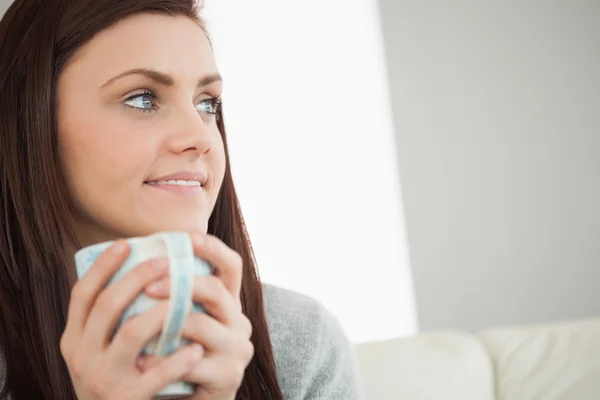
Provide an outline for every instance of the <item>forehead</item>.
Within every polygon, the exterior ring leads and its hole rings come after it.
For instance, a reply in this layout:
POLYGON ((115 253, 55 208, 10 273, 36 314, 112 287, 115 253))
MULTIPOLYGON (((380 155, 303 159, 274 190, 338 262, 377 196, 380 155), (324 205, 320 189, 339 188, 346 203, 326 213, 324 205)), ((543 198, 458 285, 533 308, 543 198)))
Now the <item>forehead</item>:
POLYGON ((140 14, 125 19, 99 33, 82 48, 68 66, 65 72, 74 73, 84 73, 88 79, 107 80, 123 71, 135 68, 148 68, 155 69, 173 76, 175 80, 190 78, 196 81, 198 76, 218 72, 211 45, 202 28, 194 21, 184 16, 173 16, 158 14, 140 14))

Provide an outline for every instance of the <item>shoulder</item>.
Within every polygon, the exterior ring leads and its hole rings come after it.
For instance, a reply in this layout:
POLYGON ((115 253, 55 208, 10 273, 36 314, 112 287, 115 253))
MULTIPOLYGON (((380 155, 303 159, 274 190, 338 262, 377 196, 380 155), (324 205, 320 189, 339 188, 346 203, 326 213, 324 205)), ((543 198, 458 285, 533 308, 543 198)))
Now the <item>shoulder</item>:
POLYGON ((320 301, 306 295, 272 285, 263 284, 263 291, 266 317, 272 341, 274 346, 284 346, 292 342, 298 345, 302 344, 307 346, 324 345, 328 342, 347 341, 347 337, 338 320, 320 301))
POLYGON ((263 284, 263 292, 266 316, 272 330, 281 325, 289 326, 290 323, 306 328, 317 328, 315 318, 320 322, 326 322, 326 320, 335 318, 318 300, 303 294, 279 287, 267 284, 263 284), (308 327, 303 324, 308 321, 313 322, 308 327))
POLYGON ((263 283, 263 292, 266 317, 272 344, 279 380, 286 399, 318 399, 322 398, 351 400, 359 398, 358 370, 353 348, 338 319, 318 300, 296 292, 263 283))

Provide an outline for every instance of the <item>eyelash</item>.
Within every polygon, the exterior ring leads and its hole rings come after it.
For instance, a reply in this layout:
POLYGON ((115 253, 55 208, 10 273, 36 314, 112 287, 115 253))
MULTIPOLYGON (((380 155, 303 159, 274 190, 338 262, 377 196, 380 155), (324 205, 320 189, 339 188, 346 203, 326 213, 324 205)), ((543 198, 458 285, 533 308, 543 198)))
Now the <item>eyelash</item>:
MULTIPOLYGON (((129 97, 124 101, 124 106, 135 110, 141 112, 152 112, 156 111, 155 101, 158 100, 158 96, 151 91, 146 89, 141 93, 136 94, 129 97), (126 104, 126 103, 142 96, 147 96, 152 99, 152 103, 153 109, 149 109, 137 107, 126 104)), ((213 112, 205 112, 208 114, 213 115, 217 114, 222 103, 222 100, 220 96, 216 96, 218 97, 214 97, 203 99, 200 103, 208 101, 211 105, 214 110, 213 112)), ((202 112, 201 109, 197 111, 202 112)))

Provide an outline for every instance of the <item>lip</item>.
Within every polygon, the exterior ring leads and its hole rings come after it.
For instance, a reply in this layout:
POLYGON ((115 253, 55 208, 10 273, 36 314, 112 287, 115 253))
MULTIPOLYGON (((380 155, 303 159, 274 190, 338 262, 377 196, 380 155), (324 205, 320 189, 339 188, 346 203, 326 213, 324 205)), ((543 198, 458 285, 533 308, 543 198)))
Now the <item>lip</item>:
POLYGON ((195 196, 204 193, 204 186, 208 180, 204 173, 197 171, 182 171, 179 172, 151 179, 144 182, 144 184, 151 188, 162 190, 181 195, 190 195, 195 196), (188 186, 163 183, 165 184, 159 184, 158 182, 170 180, 189 181, 195 181, 200 183, 200 186, 188 186))
POLYGON ((150 179, 143 183, 150 184, 155 184, 156 182, 172 180, 196 181, 200 182, 201 186, 203 186, 206 184, 207 180, 206 174, 198 171, 182 171, 167 175, 156 178, 150 179))

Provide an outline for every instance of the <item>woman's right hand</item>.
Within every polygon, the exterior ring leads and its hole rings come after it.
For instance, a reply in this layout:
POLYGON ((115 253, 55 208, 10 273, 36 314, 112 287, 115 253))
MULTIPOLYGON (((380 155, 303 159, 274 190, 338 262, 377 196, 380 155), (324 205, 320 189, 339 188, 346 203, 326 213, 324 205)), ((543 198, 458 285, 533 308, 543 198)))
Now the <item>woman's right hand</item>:
POLYGON ((67 364, 78 400, 106 399, 117 400, 150 399, 168 384, 179 380, 194 368, 202 356, 202 348, 197 345, 186 346, 143 374, 137 366, 137 359, 144 345, 160 332, 167 312, 167 302, 162 302, 149 311, 126 321, 112 337, 116 325, 125 309, 147 285, 165 276, 168 271, 168 259, 156 259, 141 264, 110 286, 106 286, 110 278, 121 266, 129 255, 129 247, 126 241, 120 240, 102 254, 81 280, 76 283, 72 289, 66 327, 61 339, 60 350, 67 364))

